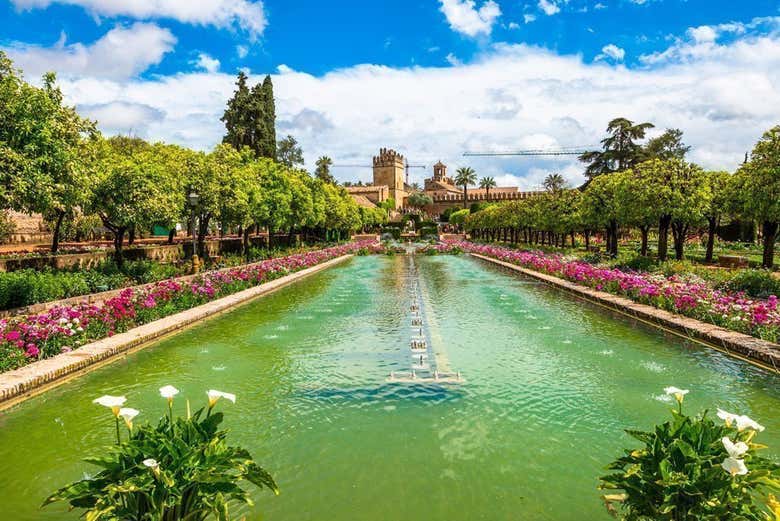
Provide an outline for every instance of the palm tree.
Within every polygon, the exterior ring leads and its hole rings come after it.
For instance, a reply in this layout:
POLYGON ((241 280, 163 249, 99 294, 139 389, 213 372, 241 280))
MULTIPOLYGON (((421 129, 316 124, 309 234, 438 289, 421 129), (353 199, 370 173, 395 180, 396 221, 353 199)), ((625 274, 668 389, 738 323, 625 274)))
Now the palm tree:
POLYGON ((480 181, 479 187, 485 190, 486 195, 486 199, 489 199, 489 192, 491 188, 495 188, 497 185, 495 179, 492 177, 483 177, 480 181))
POLYGON ((554 173, 550 174, 544 179, 543 184, 544 189, 550 192, 555 193, 560 192, 567 185, 566 181, 560 173, 554 173))
POLYGON ((334 184, 336 179, 330 174, 330 168, 333 163, 332 159, 327 156, 320 156, 315 163, 315 176, 321 180, 327 183, 334 184))
POLYGON ((473 185, 477 182, 477 177, 476 173, 473 168, 469 167, 461 167, 456 171, 456 175, 455 180, 456 185, 463 186, 463 207, 466 208, 467 206, 467 189, 468 185, 473 185))

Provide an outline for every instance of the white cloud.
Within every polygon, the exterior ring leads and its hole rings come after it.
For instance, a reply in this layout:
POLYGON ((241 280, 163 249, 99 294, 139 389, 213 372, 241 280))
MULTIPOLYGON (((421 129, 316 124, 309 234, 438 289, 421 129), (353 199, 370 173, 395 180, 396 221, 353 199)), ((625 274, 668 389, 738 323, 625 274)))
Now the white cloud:
POLYGON ((239 58, 241 59, 245 58, 248 54, 250 49, 246 46, 242 45, 238 45, 237 47, 236 45, 236 52, 239 58))
POLYGON ((602 48, 602 53, 596 56, 595 60, 611 59, 615 61, 623 61, 625 54, 625 50, 613 44, 608 44, 602 48))
POLYGON ((688 33, 696 43, 714 42, 717 38, 717 31, 711 26, 704 25, 697 27, 688 29, 688 33))
POLYGON ((606 9, 607 7, 606 5, 600 2, 598 2, 592 7, 597 10, 606 9))
POLYGON ((453 66, 458 66, 462 65, 462 64, 461 60, 456 57, 453 53, 449 53, 445 58, 448 63, 453 66))
POLYGON ((220 61, 217 59, 212 57, 205 53, 200 53, 195 63, 196 67, 197 67, 210 73, 218 72, 220 65, 220 61))
POLYGON ((530 14, 524 14, 524 23, 527 24, 532 22, 536 20, 536 15, 530 14))
MULTIPOLYGON (((681 59, 679 50, 640 68, 586 62, 578 55, 564 55, 529 45, 495 44, 461 66, 395 68, 377 65, 359 65, 316 76, 280 65, 274 78, 279 128, 294 134, 302 144, 310 169, 318 156, 325 154, 341 162, 370 164, 370 158, 382 146, 397 148, 415 163, 431 164, 440 158, 452 169, 469 164, 481 175, 489 175, 531 189, 549 172, 560 171, 574 184, 582 180, 582 166, 573 158, 463 158, 464 150, 506 150, 558 146, 597 145, 609 119, 618 116, 655 123, 658 128, 681 128, 686 142, 694 147, 689 157, 709 169, 734 169, 763 132, 780 121, 780 34, 746 35, 727 43, 701 45, 689 40, 681 44, 698 48, 681 59)), ((234 88, 235 76, 223 73, 191 72, 145 79, 79 77, 61 82, 66 99, 100 120, 101 128, 108 131, 133 131, 149 139, 159 139, 208 150, 220 141, 225 129, 219 119, 234 88)), ((363 171, 334 171, 341 180, 370 179, 370 168, 363 171)), ((412 171, 412 181, 420 181, 429 170, 412 171)), ((251 82, 263 81, 261 75, 252 75, 251 82)))
POLYGON ((30 44, 14 43, 0 49, 6 51, 25 72, 28 78, 37 77, 48 71, 55 71, 61 76, 83 76, 119 79, 132 77, 160 62, 166 53, 172 51, 177 41, 171 32, 154 24, 137 22, 129 26, 117 25, 94 43, 86 45, 80 43, 66 44, 64 34, 54 47, 48 48, 30 44))
POLYGON ((101 127, 105 132, 135 135, 140 134, 145 134, 150 124, 162 121, 165 117, 165 111, 140 103, 132 103, 121 101, 92 105, 80 105, 76 107, 79 113, 93 120, 99 121, 101 127))
POLYGON ((560 8, 556 1, 557 0, 539 0, 538 5, 539 9, 543 11, 547 16, 551 16, 556 14, 560 12, 560 8))
MULTIPOLYGON (((737 40, 731 44, 722 45, 717 43, 718 39, 725 36, 742 36, 749 32, 763 32, 774 38, 780 37, 780 17, 760 17, 752 20, 748 23, 731 22, 722 24, 689 28, 686 33, 687 39, 676 38, 671 46, 663 51, 641 56, 640 60, 647 64, 665 63, 672 61, 682 62, 699 59, 704 56, 709 56, 740 47, 741 41, 737 40)), ((756 37, 748 37, 746 41, 754 41, 756 37)))
POLYGON ((221 28, 238 28, 248 32, 253 40, 262 34, 267 24, 267 20, 262 1, 236 0, 11 0, 17 8, 25 10, 47 7, 55 3, 82 7, 94 16, 112 18, 123 16, 141 20, 158 19, 173 19, 183 23, 198 25, 209 25, 221 28))
POLYGON ((518 23, 514 22, 510 22, 508 25, 508 29, 512 30, 516 30, 520 28, 520 26, 518 23))
POLYGON ((486 0, 478 9, 474 0, 439 0, 441 4, 440 10, 445 16, 451 28, 455 31, 470 37, 475 37, 481 35, 490 35, 493 26, 497 19, 502 14, 499 5, 493 0, 486 0))

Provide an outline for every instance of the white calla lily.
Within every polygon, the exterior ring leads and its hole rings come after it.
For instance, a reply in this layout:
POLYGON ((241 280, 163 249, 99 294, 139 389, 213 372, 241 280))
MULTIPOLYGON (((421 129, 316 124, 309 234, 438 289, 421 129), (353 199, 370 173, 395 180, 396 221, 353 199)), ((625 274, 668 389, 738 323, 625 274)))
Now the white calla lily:
POLYGON ((225 398, 235 404, 236 399, 236 395, 231 393, 227 393, 215 390, 211 390, 207 391, 208 400, 208 404, 209 408, 212 408, 220 398, 225 398))
POLYGON ((728 412, 722 409, 718 409, 717 416, 721 419, 725 421, 726 425, 730 427, 732 424, 736 424, 737 429, 740 431, 747 429, 751 429, 760 432, 764 430, 764 427, 746 415, 740 415, 728 412))
POLYGON ((719 408, 717 412, 717 417, 725 421, 726 425, 730 427, 733 422, 735 422, 739 415, 732 413, 730 413, 724 410, 719 408))
POLYGON ((750 449, 746 443, 740 441, 735 443, 731 441, 731 439, 727 437, 723 437, 722 442, 728 454, 732 458, 738 458, 746 453, 750 449))
POLYGON ((731 457, 727 457, 729 458, 725 458, 721 465, 723 469, 729 473, 732 477, 738 475, 745 475, 749 472, 744 462, 744 460, 731 457))
POLYGON ((689 393, 689 390, 685 389, 681 389, 673 386, 668 386, 664 390, 667 395, 674 395, 675 399, 681 404, 685 395, 689 393))
POLYGON ((121 406, 126 402, 126 397, 122 396, 117 396, 105 395, 93 400, 93 402, 111 409, 115 417, 118 417, 120 410, 121 406))
POLYGON ((174 396, 180 393, 178 389, 171 385, 167 385, 160 388, 159 391, 161 396, 166 399, 170 402, 173 400, 174 396))
POLYGON ((128 428, 128 429, 132 429, 132 421, 140 412, 139 410, 132 408, 121 408, 119 411, 119 415, 123 418, 128 428))
POLYGON ((735 420, 738 430, 741 431, 747 429, 751 429, 760 432, 764 430, 764 426, 761 425, 753 420, 749 417, 745 415, 739 415, 735 420))
POLYGON ((154 459, 153 458, 149 458, 142 461, 143 465, 149 468, 150 468, 154 469, 159 467, 159 463, 154 459))

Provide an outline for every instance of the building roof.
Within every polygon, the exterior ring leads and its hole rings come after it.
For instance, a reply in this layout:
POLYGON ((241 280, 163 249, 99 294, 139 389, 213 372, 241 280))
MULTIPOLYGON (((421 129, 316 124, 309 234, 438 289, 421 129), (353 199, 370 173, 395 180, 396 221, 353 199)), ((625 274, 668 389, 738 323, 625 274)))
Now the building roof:
POLYGON ((350 194, 357 204, 362 207, 369 208, 375 208, 377 204, 375 204, 366 197, 362 195, 356 194, 350 194))

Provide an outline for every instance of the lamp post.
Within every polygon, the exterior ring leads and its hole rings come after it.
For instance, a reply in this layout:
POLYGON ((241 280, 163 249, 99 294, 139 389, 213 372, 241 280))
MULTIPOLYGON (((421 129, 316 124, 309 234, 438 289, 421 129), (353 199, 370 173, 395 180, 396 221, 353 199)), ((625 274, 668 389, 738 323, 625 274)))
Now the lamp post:
POLYGON ((191 210, 192 241, 192 254, 193 272, 197 272, 199 267, 199 261, 196 248, 197 248, 197 242, 196 211, 200 197, 198 193, 193 189, 191 189, 187 197, 191 210))

